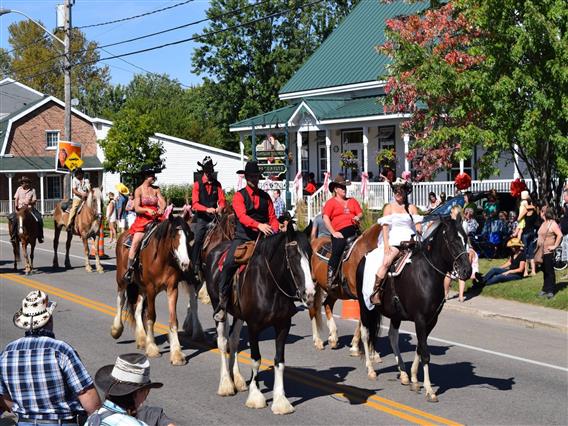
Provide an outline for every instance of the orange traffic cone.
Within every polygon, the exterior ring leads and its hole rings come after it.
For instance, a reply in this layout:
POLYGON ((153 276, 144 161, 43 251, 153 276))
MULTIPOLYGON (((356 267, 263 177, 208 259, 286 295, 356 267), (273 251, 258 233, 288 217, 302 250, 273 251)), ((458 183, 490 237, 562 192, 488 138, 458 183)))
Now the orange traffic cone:
POLYGON ((341 315, 342 319, 360 319, 360 313, 359 302, 356 300, 344 300, 342 304, 342 310, 341 315))
MULTIPOLYGON (((102 227, 101 226, 100 231, 98 249, 99 258, 105 258, 107 257, 104 251, 104 232, 102 227)), ((91 249, 89 257, 95 258, 95 245, 94 240, 91 245, 91 249)))

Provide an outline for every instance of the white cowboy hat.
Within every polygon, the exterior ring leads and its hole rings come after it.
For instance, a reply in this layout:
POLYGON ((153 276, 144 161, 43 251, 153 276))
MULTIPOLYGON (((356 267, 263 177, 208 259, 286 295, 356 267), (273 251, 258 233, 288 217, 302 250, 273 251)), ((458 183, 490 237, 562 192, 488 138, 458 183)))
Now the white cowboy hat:
POLYGON ((521 200, 528 200, 530 197, 529 191, 525 190, 521 192, 521 200))
POLYGON ((34 290, 27 295, 22 301, 22 308, 15 313, 13 320, 15 326, 22 329, 27 330, 39 329, 46 325, 51 317, 56 306, 56 302, 50 302, 46 293, 45 293, 40 290, 34 290))

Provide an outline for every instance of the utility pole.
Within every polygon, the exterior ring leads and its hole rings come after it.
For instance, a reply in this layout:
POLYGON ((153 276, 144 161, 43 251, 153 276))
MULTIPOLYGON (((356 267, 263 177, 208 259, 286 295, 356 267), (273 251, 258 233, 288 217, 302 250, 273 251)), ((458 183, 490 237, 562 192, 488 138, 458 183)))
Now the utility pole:
MULTIPOLYGON (((64 31, 65 35, 64 40, 65 45, 64 58, 64 91, 65 113, 64 120, 65 140, 72 142, 72 125, 71 102, 71 32, 72 26, 71 15, 71 7, 74 0, 64 0, 64 31)), ((64 181, 63 190, 64 198, 70 195, 70 185, 71 177, 68 172, 64 177, 64 181)))

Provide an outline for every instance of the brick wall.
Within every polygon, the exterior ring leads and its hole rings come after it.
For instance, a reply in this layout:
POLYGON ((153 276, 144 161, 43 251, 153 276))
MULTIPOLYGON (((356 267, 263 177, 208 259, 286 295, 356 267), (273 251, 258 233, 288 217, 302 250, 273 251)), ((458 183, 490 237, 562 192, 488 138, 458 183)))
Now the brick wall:
MULTIPOLYGON (((6 152, 15 156, 39 156, 43 157, 48 156, 54 157, 56 153, 56 149, 46 149, 46 130, 60 130, 60 139, 63 139, 64 129, 64 108, 53 102, 48 103, 22 118, 12 125, 7 150, 6 152)), ((95 156, 97 147, 96 142, 96 135, 92 124, 88 121, 74 114, 72 116, 72 141, 82 143, 82 156, 95 156)))

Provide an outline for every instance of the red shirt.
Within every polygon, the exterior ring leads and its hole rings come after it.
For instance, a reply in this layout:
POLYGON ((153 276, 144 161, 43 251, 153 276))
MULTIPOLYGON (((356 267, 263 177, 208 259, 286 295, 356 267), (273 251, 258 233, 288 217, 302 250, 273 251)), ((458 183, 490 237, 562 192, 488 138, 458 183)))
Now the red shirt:
POLYGON ((326 202, 323 209, 323 215, 329 217, 334 231, 338 231, 354 224, 353 218, 363 212, 358 202, 353 198, 347 199, 347 204, 344 210, 343 204, 334 197, 326 202))
POLYGON ((316 191, 317 188, 316 187, 312 182, 308 182, 308 183, 305 188, 305 192, 311 195, 312 194, 316 191))
MULTIPOLYGON (((200 183, 196 181, 193 186, 192 193, 192 209, 197 212, 198 211, 205 212, 207 209, 207 207, 199 203, 199 198, 200 186, 199 188, 200 183)), ((218 191, 218 206, 225 208, 226 202, 224 192, 219 182, 218 191)), ((211 193, 213 186, 212 182, 205 182, 206 177, 202 176, 202 181, 208 194, 212 194, 211 193)))
MULTIPOLYGON (((233 208, 237 217, 241 224, 256 231, 258 228, 259 222, 258 222, 246 214, 246 208, 243 196, 240 192, 236 192, 233 198, 233 208)), ((268 224, 270 225, 274 232, 278 232, 279 228, 279 223, 276 217, 273 204, 269 196, 267 197, 268 205, 268 224)), ((246 189, 253 203, 254 208, 259 208, 260 204, 260 198, 258 189, 254 191, 248 184, 246 189)))

